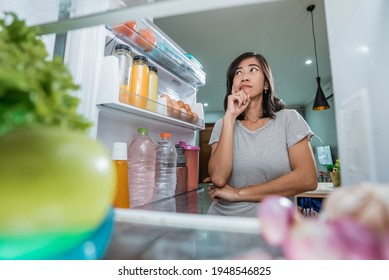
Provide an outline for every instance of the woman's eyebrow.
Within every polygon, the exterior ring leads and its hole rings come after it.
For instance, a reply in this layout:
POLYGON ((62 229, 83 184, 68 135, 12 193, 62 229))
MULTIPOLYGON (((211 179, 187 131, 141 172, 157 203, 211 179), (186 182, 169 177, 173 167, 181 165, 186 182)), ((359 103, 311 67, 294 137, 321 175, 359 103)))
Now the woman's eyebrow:
MULTIPOLYGON (((249 64, 247 67, 255 66, 259 68, 261 67, 257 64, 249 64)), ((242 66, 238 67, 237 67, 235 71, 239 70, 243 68, 242 66)))

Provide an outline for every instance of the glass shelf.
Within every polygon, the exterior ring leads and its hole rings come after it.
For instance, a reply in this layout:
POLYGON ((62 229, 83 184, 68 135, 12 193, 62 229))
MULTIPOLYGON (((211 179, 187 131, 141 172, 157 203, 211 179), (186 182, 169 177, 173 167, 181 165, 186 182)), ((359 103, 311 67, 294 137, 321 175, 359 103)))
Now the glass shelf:
POLYGON ((128 98, 125 103, 118 100, 120 99, 111 98, 107 99, 103 97, 98 100, 97 105, 103 108, 109 108, 136 115, 160 121, 178 126, 195 130, 202 130, 205 126, 203 109, 201 103, 196 103, 192 105, 192 111, 198 115, 195 116, 176 109, 166 106, 166 98, 159 98, 157 102, 132 93, 128 93, 128 98))
MULTIPOLYGON (((144 99, 145 104, 139 104, 140 107, 116 101, 105 103, 101 103, 97 105, 103 108, 109 108, 136 115, 160 121, 182 127, 187 128, 194 130, 200 130, 204 129, 204 120, 199 118, 200 117, 195 118, 185 113, 169 107, 163 104, 144 98, 140 96, 136 95, 138 102, 144 99)), ((197 106, 202 104, 196 103, 197 106)))
POLYGON ((230 217, 207 215, 196 215, 185 213, 174 213, 149 211, 134 209, 115 209, 115 229, 104 259, 111 260, 137 259, 146 260, 210 260, 214 259, 253 260, 262 260, 281 259, 282 257, 278 249, 270 245, 262 238, 259 219, 240 217, 230 217))
POLYGON ((201 66, 191 55, 187 54, 162 31, 148 19, 144 18, 139 20, 129 21, 119 25, 107 25, 107 28, 115 35, 127 43, 138 52, 143 54, 184 81, 198 88, 205 85, 206 74, 202 71, 201 66))
POLYGON ((158 102, 130 92, 125 89, 119 87, 118 59, 113 56, 106 56, 102 60, 96 104, 103 108, 109 108, 164 122, 178 126, 195 130, 201 130, 205 128, 204 115, 203 107, 201 103, 192 103, 189 110, 197 114, 195 115, 188 114, 188 111, 180 110, 167 106, 167 98, 158 98, 158 102))

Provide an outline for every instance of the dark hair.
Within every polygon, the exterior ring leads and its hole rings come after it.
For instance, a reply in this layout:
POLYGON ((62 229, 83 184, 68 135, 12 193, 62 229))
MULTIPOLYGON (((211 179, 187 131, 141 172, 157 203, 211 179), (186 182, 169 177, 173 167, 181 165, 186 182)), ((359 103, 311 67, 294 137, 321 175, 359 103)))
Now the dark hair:
MULTIPOLYGON (((263 113, 261 117, 266 117, 275 118, 275 113, 285 108, 283 101, 276 97, 275 94, 274 83, 272 73, 269 65, 266 59, 260 54, 252 52, 246 52, 237 57, 230 65, 227 70, 226 77, 226 94, 224 100, 224 110, 227 111, 227 105, 228 97, 232 91, 232 86, 235 73, 239 65, 244 59, 248 58, 255 57, 259 64, 263 72, 265 77, 265 81, 268 85, 267 91, 263 93, 263 98, 262 107, 263 113)), ((243 113, 236 118, 242 121, 243 117, 243 113)))

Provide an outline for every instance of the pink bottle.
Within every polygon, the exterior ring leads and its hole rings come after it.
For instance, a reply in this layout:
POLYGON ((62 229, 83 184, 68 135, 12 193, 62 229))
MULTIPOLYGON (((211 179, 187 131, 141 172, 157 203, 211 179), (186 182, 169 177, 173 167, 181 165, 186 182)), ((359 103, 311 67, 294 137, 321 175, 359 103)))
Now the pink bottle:
POLYGON ((198 189, 198 181, 199 173, 198 175, 199 169, 198 165, 199 159, 199 155, 200 147, 196 146, 188 145, 184 142, 180 140, 179 145, 180 147, 184 148, 185 152, 186 160, 186 164, 188 168, 188 178, 187 191, 190 191, 198 189))

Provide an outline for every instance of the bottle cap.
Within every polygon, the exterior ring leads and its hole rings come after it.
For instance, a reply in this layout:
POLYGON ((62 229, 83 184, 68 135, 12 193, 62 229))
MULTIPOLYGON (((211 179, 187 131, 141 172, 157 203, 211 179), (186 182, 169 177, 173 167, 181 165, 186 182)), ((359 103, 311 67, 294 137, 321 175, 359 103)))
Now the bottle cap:
POLYGON ((161 138, 164 139, 170 139, 171 135, 170 133, 166 132, 162 132, 161 134, 161 138))
POLYGON ((146 128, 138 128, 137 133, 143 135, 148 135, 148 129, 146 128))
POLYGON ((149 68, 150 71, 153 71, 157 73, 158 72, 156 67, 150 65, 149 68))
POLYGON ((115 50, 119 50, 119 49, 123 50, 127 50, 127 51, 131 52, 131 48, 129 46, 122 44, 118 44, 115 46, 115 50))
POLYGON ((187 151, 189 150, 192 151, 200 151, 200 147, 186 144, 184 141, 179 141, 179 146, 183 148, 187 151))
POLYGON ((133 59, 135 60, 133 61, 138 60, 140 60, 146 62, 144 63, 148 63, 148 61, 147 57, 140 55, 135 55, 133 59))
POLYGON ((115 160, 127 160, 127 144, 122 142, 116 142, 114 143, 113 144, 112 159, 115 160))

